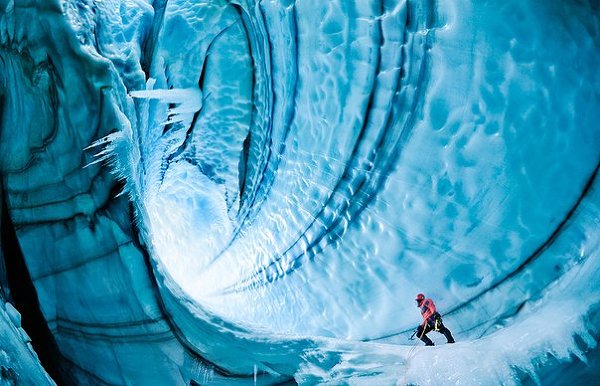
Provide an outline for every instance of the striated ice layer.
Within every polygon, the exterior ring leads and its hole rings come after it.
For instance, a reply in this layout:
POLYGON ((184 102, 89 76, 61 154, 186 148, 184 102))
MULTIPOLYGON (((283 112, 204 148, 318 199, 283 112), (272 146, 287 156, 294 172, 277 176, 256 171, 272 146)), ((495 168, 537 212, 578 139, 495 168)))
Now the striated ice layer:
POLYGON ((483 384, 541 382, 589 381, 597 370, 599 237, 600 91, 600 10, 594 1, 345 1, 161 0, 49 1, 0 0, 0 186, 8 215, 1 227, 15 231, 19 250, 57 348, 65 381, 74 384, 272 384, 282 382, 344 384, 483 384), (420 291, 433 298, 459 343, 427 349, 406 339, 421 319, 412 299, 420 291), (563 364, 589 360, 590 367, 563 364))

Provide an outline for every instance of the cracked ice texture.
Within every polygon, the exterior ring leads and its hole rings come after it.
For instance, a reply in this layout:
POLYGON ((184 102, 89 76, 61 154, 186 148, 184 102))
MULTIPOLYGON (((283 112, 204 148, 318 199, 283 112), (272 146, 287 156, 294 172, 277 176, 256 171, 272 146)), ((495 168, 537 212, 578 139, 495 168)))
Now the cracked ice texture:
POLYGON ((2 125, 0 132, 0 167, 3 194, 47 323, 75 382, 164 384, 198 382, 276 382, 290 379, 310 383, 370 375, 373 381, 429 383, 461 379, 464 368, 449 359, 459 353, 473 362, 492 346, 496 353, 469 382, 518 381, 513 365, 533 375, 547 352, 562 360, 594 348, 598 332, 589 330, 590 320, 597 320, 598 218, 597 170, 600 159, 599 11, 593 2, 493 1, 489 2, 317 1, 104 1, 29 2, 1 1, 2 125), (419 320, 412 298, 419 291, 433 297, 461 344, 436 351, 447 366, 425 377, 415 367, 404 336, 419 320), (548 333, 526 340, 529 330, 538 328, 536 314, 544 316, 548 333), (501 344, 510 338, 522 344, 514 355, 501 344), (591 300, 579 309, 569 299, 584 296, 591 300))

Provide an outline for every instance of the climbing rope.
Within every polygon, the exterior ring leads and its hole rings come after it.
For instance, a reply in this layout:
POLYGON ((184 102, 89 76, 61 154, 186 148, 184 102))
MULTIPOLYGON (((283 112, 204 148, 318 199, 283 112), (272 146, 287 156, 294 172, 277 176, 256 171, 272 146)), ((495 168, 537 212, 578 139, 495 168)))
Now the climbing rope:
POLYGON ((415 339, 415 336, 418 330, 418 329, 414 331, 414 332, 409 339, 415 341, 410 349, 406 358, 406 362, 404 367, 404 371, 401 385, 406 385, 407 383, 407 375, 408 369, 413 358, 416 353, 417 344, 419 343, 421 337, 422 337, 425 330, 426 329, 423 329, 420 337, 418 337, 419 339, 415 339))

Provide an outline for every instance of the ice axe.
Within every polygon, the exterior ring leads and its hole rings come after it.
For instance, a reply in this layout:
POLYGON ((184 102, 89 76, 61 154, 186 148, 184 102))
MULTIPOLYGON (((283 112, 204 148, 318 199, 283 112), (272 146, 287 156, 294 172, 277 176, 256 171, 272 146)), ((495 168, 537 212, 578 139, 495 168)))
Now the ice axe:
POLYGON ((419 329, 416 329, 412 332, 414 333, 410 336, 409 340, 411 340, 411 341, 415 339, 415 336, 418 330, 419 329))

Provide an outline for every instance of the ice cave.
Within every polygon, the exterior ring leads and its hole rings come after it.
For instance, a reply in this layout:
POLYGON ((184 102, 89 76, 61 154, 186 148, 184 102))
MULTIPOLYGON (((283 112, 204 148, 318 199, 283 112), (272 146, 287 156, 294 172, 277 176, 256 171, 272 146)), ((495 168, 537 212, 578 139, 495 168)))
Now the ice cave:
POLYGON ((600 353, 600 0, 0 0, 0 385, 598 385, 600 353), (414 298, 420 292, 431 298, 457 343, 451 344, 434 331, 428 334, 435 346, 425 346, 413 333, 423 320, 414 298))

